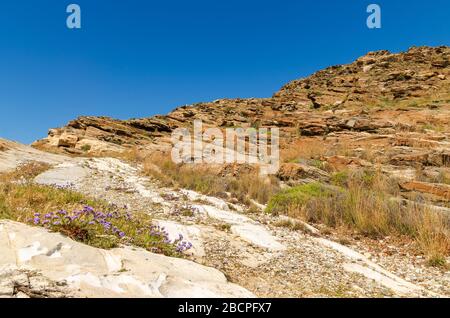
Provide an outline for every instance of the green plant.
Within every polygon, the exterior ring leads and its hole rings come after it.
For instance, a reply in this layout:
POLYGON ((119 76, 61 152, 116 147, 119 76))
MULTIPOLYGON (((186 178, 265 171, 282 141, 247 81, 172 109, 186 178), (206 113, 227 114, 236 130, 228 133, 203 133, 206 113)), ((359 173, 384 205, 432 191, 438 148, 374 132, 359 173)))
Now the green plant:
POLYGON ((81 149, 82 151, 87 152, 91 150, 91 145, 86 144, 82 146, 81 149))
POLYGON ((349 180, 349 172, 345 170, 343 170, 332 175, 331 178, 331 183, 334 185, 343 187, 346 186, 349 180))
POLYGON ((39 185, 32 182, 33 176, 44 168, 33 165, 25 165, 20 167, 15 171, 7 174, 3 174, 0 183, 0 218, 7 219, 47 228, 48 230, 61 233, 73 239, 98 248, 112 248, 124 244, 141 247, 151 251, 173 256, 178 256, 191 246, 181 238, 174 241, 168 240, 168 234, 160 228, 152 224, 152 219, 146 214, 135 212, 133 214, 125 209, 120 209, 104 201, 91 198, 75 191, 68 187, 58 187, 39 185))
POLYGON ((391 193, 395 193, 389 181, 378 174, 360 172, 355 174, 350 174, 345 188, 335 189, 319 184, 311 184, 299 186, 285 190, 272 197, 266 209, 267 213, 282 214, 301 219, 311 223, 321 223, 333 228, 355 231, 368 237, 377 238, 388 236, 408 237, 414 241, 422 253, 427 256, 430 264, 439 265, 445 261, 445 257, 450 254, 450 220, 448 216, 430 209, 425 206, 412 203, 405 205, 395 200, 391 200, 391 193))
POLYGON ((271 197, 266 208, 266 212, 277 215, 280 214, 285 214, 290 209, 295 208, 299 208, 311 199, 316 198, 328 196, 331 192, 319 183, 310 183, 312 184, 301 185, 291 188, 283 190, 271 197))

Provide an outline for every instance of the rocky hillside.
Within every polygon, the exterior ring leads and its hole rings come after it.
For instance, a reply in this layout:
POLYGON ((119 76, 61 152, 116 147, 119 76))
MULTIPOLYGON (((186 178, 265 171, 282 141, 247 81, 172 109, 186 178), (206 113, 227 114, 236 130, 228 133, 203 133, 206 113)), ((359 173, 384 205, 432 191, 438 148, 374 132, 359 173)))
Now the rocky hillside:
POLYGON ((53 152, 80 155, 116 154, 131 149, 136 149, 142 154, 153 150, 170 149, 170 132, 178 127, 191 126, 194 119, 202 119, 206 126, 235 127, 279 127, 281 131, 281 144, 284 163, 278 177, 285 182, 308 178, 329 182, 331 175, 316 167, 291 162, 306 154, 308 158, 337 171, 350 167, 378 167, 387 175, 400 177, 404 198, 408 199, 419 194, 445 208, 450 195, 449 177, 450 153, 450 47, 434 47, 415 47, 403 53, 393 54, 386 51, 372 52, 348 65, 333 66, 318 72, 307 78, 290 82, 271 98, 263 99, 227 99, 177 108, 167 115, 139 119, 119 120, 103 117, 81 117, 70 122, 67 126, 50 130, 48 137, 33 144, 35 148, 53 152))
POLYGON ((183 297, 190 296, 237 297, 437 297, 450 295, 450 220, 450 47, 415 47, 404 53, 372 52, 350 64, 330 67, 307 78, 290 82, 268 99, 227 99, 181 107, 166 115, 140 119, 118 120, 105 117, 79 117, 61 128, 51 129, 47 138, 34 142, 33 148, 0 139, 0 255, 7 255, 0 259, 0 297, 183 297), (279 127, 281 134, 281 167, 275 176, 259 178, 254 167, 243 165, 210 166, 176 165, 160 150, 170 149, 170 132, 179 127, 190 127, 194 119, 202 119, 205 126, 236 127, 279 127), (94 220, 77 221, 79 216, 89 217, 90 213, 77 210, 89 200, 102 211, 112 208, 114 212, 94 220), (44 215, 54 216, 52 208, 70 219, 68 224, 39 219, 44 215), (149 216, 152 224, 148 233, 142 227, 149 216), (179 245, 183 239, 192 244, 188 250, 179 245), (112 232, 110 221, 125 230, 112 232), (164 228, 164 236, 155 232, 154 228, 164 228), (185 253, 174 253, 175 246, 185 253))
POLYGON ((393 54, 386 51, 371 52, 348 65, 333 66, 318 72, 307 78, 293 81, 286 85, 271 98, 261 99, 226 99, 180 107, 167 115, 140 119, 118 120, 105 117, 81 117, 70 122, 67 126, 50 130, 47 138, 35 142, 33 146, 43 150, 81 155, 87 153, 95 154, 119 152, 131 147, 150 149, 155 146, 168 146, 170 133, 175 128, 190 125, 194 119, 201 119, 207 124, 223 127, 275 126, 282 128, 286 136, 326 136, 337 132, 350 131, 373 132, 382 134, 409 131, 413 127, 436 125, 440 127, 448 124, 448 110, 450 102, 450 47, 443 46, 435 48, 425 47, 415 47, 403 53, 393 54))
MULTIPOLYGON (((28 204, 23 194, 27 187, 36 187, 29 203, 34 204, 41 201, 43 192, 53 188, 52 201, 58 191, 73 191, 108 202, 116 208, 126 206, 130 214, 140 211, 152 217, 153 222, 167 230, 169 240, 175 240, 180 234, 194 246, 183 257, 175 258, 153 253, 126 243, 112 249, 102 249, 87 245, 67 236, 67 232, 50 231, 43 225, 18 223, 0 215, 0 296, 24 298, 33 297, 299 297, 429 297, 449 296, 450 282, 447 274, 438 268, 426 266, 421 258, 408 254, 388 240, 379 242, 383 249, 377 249, 365 240, 339 243, 325 232, 305 223, 291 223, 297 226, 284 226, 295 221, 285 217, 261 213, 248 213, 245 206, 180 188, 176 189, 163 187, 150 178, 143 176, 139 168, 113 158, 83 158, 45 153, 25 146, 15 145, 0 153, 0 172, 10 171, 27 161, 45 162, 47 167, 31 180, 6 184, 0 178, 0 203, 9 204, 11 190, 17 187, 16 204, 28 204)), ((45 206, 51 204, 52 200, 41 203, 45 206)), ((0 211, 5 215, 4 207, 0 206, 0 211)))

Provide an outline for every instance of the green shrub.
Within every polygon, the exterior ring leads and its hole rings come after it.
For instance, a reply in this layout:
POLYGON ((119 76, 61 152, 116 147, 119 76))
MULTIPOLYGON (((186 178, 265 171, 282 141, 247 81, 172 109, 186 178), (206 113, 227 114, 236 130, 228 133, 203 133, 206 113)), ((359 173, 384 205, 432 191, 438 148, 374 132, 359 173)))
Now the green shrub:
POLYGON ((346 186, 349 180, 349 175, 348 171, 344 170, 336 173, 331 176, 331 183, 334 185, 343 187, 346 186))
POLYGON ((81 149, 82 151, 87 152, 91 150, 91 145, 86 144, 82 146, 81 149))
POLYGON ((295 208, 299 208, 307 203, 310 199, 329 196, 331 192, 319 183, 310 183, 312 184, 301 185, 281 191, 273 196, 272 196, 267 205, 266 212, 277 215, 280 214, 285 214, 290 209, 295 208))

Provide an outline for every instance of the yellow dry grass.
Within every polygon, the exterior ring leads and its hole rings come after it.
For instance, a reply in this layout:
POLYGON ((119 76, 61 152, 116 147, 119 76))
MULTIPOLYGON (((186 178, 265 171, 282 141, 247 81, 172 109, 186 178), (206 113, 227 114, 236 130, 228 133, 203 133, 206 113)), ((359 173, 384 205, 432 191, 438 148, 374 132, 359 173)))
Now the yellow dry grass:
POLYGON ((262 203, 266 203, 272 195, 276 193, 279 189, 278 181, 273 177, 260 177, 257 170, 242 173, 238 176, 220 176, 220 170, 217 166, 201 165, 175 164, 171 159, 169 155, 161 153, 153 153, 144 160, 144 173, 160 181, 165 186, 179 187, 190 189, 205 194, 226 198, 230 197, 238 200, 243 203, 250 205, 252 200, 262 203))

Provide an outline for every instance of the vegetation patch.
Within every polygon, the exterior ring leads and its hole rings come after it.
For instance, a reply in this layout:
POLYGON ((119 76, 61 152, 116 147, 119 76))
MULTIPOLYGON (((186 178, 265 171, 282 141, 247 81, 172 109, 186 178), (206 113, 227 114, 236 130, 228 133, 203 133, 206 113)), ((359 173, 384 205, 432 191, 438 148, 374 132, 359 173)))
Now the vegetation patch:
POLYGON ((387 180, 376 172, 369 173, 363 171, 349 175, 344 178, 340 175, 335 179, 346 186, 335 190, 331 187, 315 183, 299 186, 284 190, 272 197, 265 211, 277 215, 282 214, 301 219, 307 222, 324 224, 332 228, 344 229, 376 239, 392 235, 405 236, 415 241, 420 251, 427 256, 430 265, 441 266, 446 263, 445 259, 450 253, 450 220, 449 216, 431 209, 425 205, 416 203, 406 204, 391 199, 396 190, 392 185, 392 181, 387 180))
POLYGON ((286 211, 293 208, 299 208, 305 205, 310 200, 315 198, 324 197, 331 194, 329 190, 325 189, 323 185, 319 183, 310 183, 312 184, 301 185, 283 190, 271 197, 266 209, 266 212, 271 213, 277 215, 282 214, 286 211))
POLYGON ((86 144, 82 146, 81 149, 83 152, 87 152, 91 150, 91 145, 86 144))
POLYGON ((160 181, 165 186, 169 186, 190 189, 203 194, 225 198, 235 198, 246 205, 250 205, 252 199, 262 204, 267 203, 271 196, 279 191, 279 181, 274 177, 269 177, 261 178, 257 171, 249 172, 243 172, 236 176, 222 176, 214 167, 194 165, 175 164, 170 157, 162 154, 154 154, 145 160, 144 167, 144 171, 146 175, 153 177, 160 181))
POLYGON ((38 185, 31 182, 38 169, 25 165, 13 172, 2 175, 2 181, 0 185, 0 219, 8 219, 46 228, 51 231, 61 233, 77 241, 99 248, 112 248, 120 246, 121 244, 141 247, 155 253, 159 253, 171 256, 181 256, 183 252, 191 248, 192 244, 183 240, 181 235, 175 240, 170 240, 169 235, 163 228, 153 225, 150 217, 142 213, 132 213, 126 209, 115 206, 102 201, 89 198, 69 188, 38 185))

